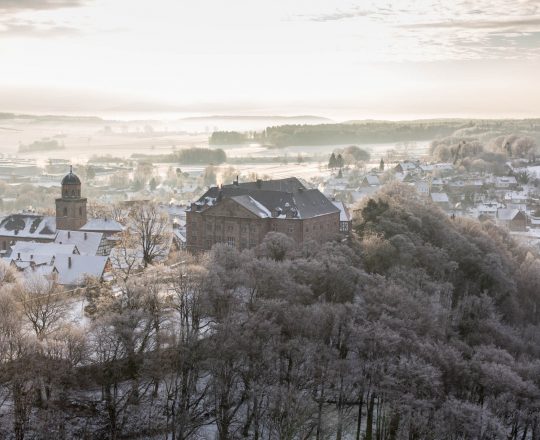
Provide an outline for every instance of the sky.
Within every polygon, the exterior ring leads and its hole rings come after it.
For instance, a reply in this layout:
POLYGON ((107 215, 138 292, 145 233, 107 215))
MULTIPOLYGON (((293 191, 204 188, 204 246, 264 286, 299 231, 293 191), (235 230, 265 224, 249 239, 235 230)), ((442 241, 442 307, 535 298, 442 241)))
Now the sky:
POLYGON ((12 112, 130 116, 135 114, 188 115, 222 114, 277 115, 315 114, 339 120, 356 119, 402 119, 448 117, 540 117, 540 0, 397 0, 391 1, 297 0, 0 0, 0 111, 12 112))

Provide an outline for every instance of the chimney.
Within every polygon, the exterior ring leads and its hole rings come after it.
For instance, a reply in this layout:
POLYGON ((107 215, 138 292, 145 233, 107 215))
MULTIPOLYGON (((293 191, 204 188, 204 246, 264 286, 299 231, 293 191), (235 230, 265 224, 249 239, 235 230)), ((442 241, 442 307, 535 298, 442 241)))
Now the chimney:
POLYGON ((68 239, 71 238, 70 231, 67 232, 68 236, 68 239))
POLYGON ((17 259, 20 260, 21 259, 21 255, 19 252, 17 255, 17 259))
POLYGON ((261 179, 257 179, 256 182, 257 187, 260 189, 262 186, 263 180, 261 179))
POLYGON ((233 185, 238 186, 239 184, 239 177, 237 174, 236 179, 237 180, 233 181, 233 185))
POLYGON ((84 240, 87 240, 87 232, 84 232, 84 240))
POLYGON ((68 268, 71 269, 72 265, 72 259, 70 255, 68 258, 68 268))

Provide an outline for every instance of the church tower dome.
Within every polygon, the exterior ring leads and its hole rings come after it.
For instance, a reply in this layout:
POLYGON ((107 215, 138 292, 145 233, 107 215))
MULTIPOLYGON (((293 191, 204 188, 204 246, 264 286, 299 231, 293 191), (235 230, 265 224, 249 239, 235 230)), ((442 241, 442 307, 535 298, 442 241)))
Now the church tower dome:
POLYGON ((56 199, 56 228, 62 230, 78 230, 87 223, 87 213, 86 211, 87 199, 81 197, 81 182, 78 176, 74 174, 72 166, 70 166, 70 172, 61 180, 61 198, 56 199))
POLYGON ((72 166, 70 166, 70 172, 63 178, 61 182, 62 192, 62 198, 81 198, 81 182, 78 176, 74 174, 72 166))

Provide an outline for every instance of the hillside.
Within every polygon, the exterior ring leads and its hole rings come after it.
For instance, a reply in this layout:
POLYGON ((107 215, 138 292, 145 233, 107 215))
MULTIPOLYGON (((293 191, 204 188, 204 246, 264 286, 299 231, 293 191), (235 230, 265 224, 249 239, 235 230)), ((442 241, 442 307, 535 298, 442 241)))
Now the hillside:
POLYGON ((516 244, 509 234, 491 224, 449 217, 406 186, 394 185, 386 187, 357 209, 356 236, 350 243, 307 244, 299 250, 284 234, 270 234, 258 249, 242 252, 220 245, 199 260, 180 254, 181 264, 169 267, 155 266, 121 284, 115 294, 106 285, 90 284, 86 291, 89 326, 80 332, 66 323, 36 340, 28 329, 27 315, 16 306, 9 278, 5 278, 0 297, 1 353, 5 353, 0 366, 0 394, 27 406, 28 413, 10 413, 11 405, 0 405, 0 437, 9 439, 15 425, 30 437, 46 429, 53 439, 65 432, 79 439, 91 432, 94 438, 146 438, 174 430, 178 439, 211 438, 216 432, 219 439, 250 438, 310 439, 321 438, 404 439, 538 439, 540 434, 540 263, 537 254, 516 244), (22 400, 26 395, 41 397, 22 400))

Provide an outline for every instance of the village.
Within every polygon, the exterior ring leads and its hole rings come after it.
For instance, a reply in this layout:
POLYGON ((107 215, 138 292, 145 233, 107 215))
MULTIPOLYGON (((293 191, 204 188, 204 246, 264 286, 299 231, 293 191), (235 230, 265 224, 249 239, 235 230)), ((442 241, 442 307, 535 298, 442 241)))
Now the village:
MULTIPOLYGON (((58 283, 67 287, 82 286, 89 277, 111 281, 111 273, 127 263, 118 257, 127 251, 118 248, 127 242, 122 237, 133 232, 129 213, 148 203, 155 204, 166 221, 167 240, 162 243, 156 261, 165 262, 173 252, 209 250, 213 244, 221 242, 242 249, 259 245, 267 232, 278 231, 291 236, 299 244, 310 239, 321 239, 321 233, 309 233, 309 226, 296 226, 307 220, 297 212, 300 207, 273 201, 263 190, 280 188, 282 201, 290 194, 305 198, 310 193, 319 194, 316 204, 321 211, 308 213, 308 217, 334 213, 339 218, 324 235, 324 239, 343 238, 352 233, 352 223, 358 203, 374 194, 383 186, 398 182, 415 188, 419 196, 439 207, 451 218, 466 217, 492 222, 506 229, 518 242, 540 248, 540 165, 532 157, 507 160, 497 174, 486 171, 467 171, 459 162, 459 150, 454 151, 454 161, 434 162, 424 155, 391 157, 388 153, 377 160, 354 160, 354 153, 362 150, 353 146, 331 154, 327 163, 304 164, 300 155, 294 168, 300 170, 306 166, 320 170, 297 180, 293 175, 272 180, 253 172, 240 174, 239 168, 225 165, 187 166, 103 157, 79 166, 77 172, 81 179, 71 171, 64 176, 70 161, 51 158, 43 167, 35 160, 7 156, 0 159, 0 213, 0 251, 2 258, 22 272, 37 272, 44 276, 55 276, 58 283), (199 211, 222 194, 221 188, 229 188, 225 194, 236 201, 221 218, 241 217, 246 208, 260 220, 261 226, 233 222, 218 233, 218 224, 201 225, 197 238, 197 220, 199 211), (77 191, 74 196, 67 193, 72 175, 77 191), (287 218, 286 226, 280 227, 279 217, 287 218), (68 208, 73 219, 65 221, 68 208), (258 231, 244 237, 242 231, 258 231), (54 202, 57 215, 51 215, 54 202), (63 197, 57 199, 60 186, 63 197)), ((140 243, 131 242, 130 256, 135 258, 130 267, 140 270, 147 266, 140 243)), ((273 174, 270 167, 257 169, 273 174)))

